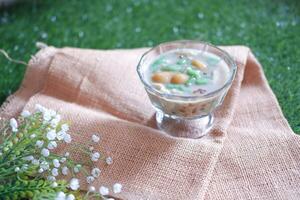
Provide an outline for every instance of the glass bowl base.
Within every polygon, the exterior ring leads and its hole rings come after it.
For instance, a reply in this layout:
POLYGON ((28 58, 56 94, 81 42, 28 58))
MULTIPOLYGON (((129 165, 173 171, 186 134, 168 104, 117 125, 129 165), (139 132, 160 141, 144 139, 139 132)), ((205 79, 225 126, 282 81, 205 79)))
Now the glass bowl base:
POLYGON ((207 134, 211 129, 213 125, 214 118, 212 114, 211 114, 197 118, 190 119, 180 118, 175 118, 165 114, 161 111, 157 111, 156 114, 156 119, 157 127, 161 130, 165 132, 167 134, 176 137, 195 138, 193 139, 199 138, 207 134))

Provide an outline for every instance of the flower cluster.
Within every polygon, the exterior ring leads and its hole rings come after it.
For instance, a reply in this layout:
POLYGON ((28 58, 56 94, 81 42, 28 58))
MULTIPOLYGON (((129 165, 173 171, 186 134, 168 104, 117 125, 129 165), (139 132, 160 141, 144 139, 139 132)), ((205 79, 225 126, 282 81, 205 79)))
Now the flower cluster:
MULTIPOLYGON (((100 138, 97 134, 93 134, 91 140, 92 138, 92 143, 89 145, 91 145, 89 148, 89 152, 90 158, 93 163, 93 164, 97 162, 102 159, 104 160, 107 165, 111 165, 113 161, 111 157, 106 157, 101 156, 101 153, 97 151, 94 151, 94 148, 92 144, 93 143, 96 144, 100 142, 100 138)), ((98 190, 98 192, 95 187, 91 185, 89 188, 88 194, 91 193, 98 195, 97 194, 104 196, 110 195, 109 194, 109 188, 105 186, 100 186, 98 190)), ((92 184, 95 180, 96 179, 100 176, 101 172, 101 171, 98 167, 94 167, 91 171, 91 174, 86 177, 86 180, 88 184, 92 184)), ((122 189, 122 185, 120 183, 116 183, 115 185, 114 183, 112 190, 114 194, 120 193, 122 189)))
MULTIPOLYGON (((91 165, 83 163, 76 162, 72 160, 69 152, 66 152, 62 155, 55 154, 55 150, 62 144, 68 145, 73 144, 71 135, 68 133, 69 129, 69 124, 61 122, 61 116, 53 110, 44 107, 40 105, 36 105, 35 110, 32 114, 28 111, 23 111, 18 119, 13 118, 9 120, 9 123, 1 128, 0 143, 0 199, 4 198, 11 199, 20 199, 24 198, 31 199, 41 199, 44 197, 57 200, 72 200, 81 195, 76 191, 80 189, 80 181, 75 175, 79 173, 85 173, 87 184, 92 184, 101 174, 101 170, 97 167, 96 162, 103 160, 108 165, 112 164, 112 158, 103 156, 100 152, 94 151, 92 144, 88 149, 87 153, 91 161, 91 165)), ((109 191, 107 187, 101 186, 97 191, 94 186, 90 186, 88 191, 83 198, 88 199, 91 194, 95 198, 104 199, 108 199, 109 191)), ((111 190, 115 193, 120 193, 122 188, 122 184, 116 183, 111 190)), ((100 138, 98 134, 94 134, 91 139, 93 144, 100 143, 100 138)))

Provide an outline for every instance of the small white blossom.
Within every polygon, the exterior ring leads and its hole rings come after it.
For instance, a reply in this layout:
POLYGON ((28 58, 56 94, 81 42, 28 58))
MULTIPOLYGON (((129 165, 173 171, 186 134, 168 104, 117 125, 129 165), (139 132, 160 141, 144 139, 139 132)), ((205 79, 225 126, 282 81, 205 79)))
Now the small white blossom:
POLYGON ((19 172, 20 170, 19 166, 18 168, 17 166, 15 169, 15 172, 19 172))
POLYGON ((48 157, 50 155, 50 151, 48 149, 44 148, 43 148, 41 152, 41 153, 44 157, 48 157))
POLYGON ((76 173, 79 173, 81 169, 82 166, 79 164, 75 166, 73 170, 75 174, 76 173))
POLYGON ((66 133, 67 132, 60 130, 62 131, 57 132, 57 135, 56 136, 59 141, 63 140, 66 133))
POLYGON ((18 130, 18 124, 15 118, 11 118, 10 121, 10 125, 12 129, 13 132, 17 132, 18 130))
POLYGON ((39 173, 43 173, 44 171, 43 167, 42 169, 41 167, 38 171, 39 173))
POLYGON ((64 136, 64 140, 66 143, 70 143, 72 140, 71 136, 69 135, 71 134, 65 134, 64 136))
POLYGON ((96 179, 92 176, 87 176, 86 179, 87 183, 90 184, 96 179))
POLYGON ((67 195, 63 192, 58 192, 56 197, 55 200, 65 200, 66 196, 67 195))
POLYGON ((75 196, 73 194, 69 194, 66 198, 66 200, 75 200, 75 196))
POLYGON ((54 188, 56 188, 58 186, 57 182, 54 182, 50 185, 54 188))
POLYGON ((56 111, 52 110, 53 109, 48 109, 48 112, 51 117, 56 117, 57 115, 56 111))
POLYGON ((93 169, 92 169, 91 173, 93 177, 97 178, 98 177, 100 176, 101 170, 99 168, 95 168, 93 169))
POLYGON ((40 168, 42 168, 44 170, 48 170, 49 168, 49 163, 46 161, 42 161, 40 164, 40 168))
POLYGON ((90 151, 93 151, 94 149, 93 145, 92 147, 91 145, 89 148, 90 151))
POLYGON ((94 161, 98 161, 98 160, 100 157, 100 153, 98 152, 94 152, 96 153, 92 153, 91 156, 91 160, 94 161))
POLYGON ((39 165, 40 163, 38 159, 34 159, 30 162, 34 165, 39 165))
POLYGON ((55 130, 50 130, 46 135, 47 139, 50 140, 55 140, 56 136, 56 134, 55 130))
POLYGON ((36 137, 36 134, 31 134, 30 137, 32 139, 36 137))
POLYGON ((56 178, 55 177, 50 175, 50 176, 47 177, 47 180, 50 181, 56 181, 56 178))
POLYGON ((64 166, 62 169, 62 174, 64 175, 68 175, 69 170, 67 166, 64 166))
POLYGON ((90 192, 95 192, 96 190, 94 186, 90 186, 88 190, 90 192))
POLYGON ((60 167, 60 163, 58 159, 53 159, 53 163, 54 167, 59 168, 60 167))
POLYGON ((92 141, 96 143, 98 143, 100 141, 100 137, 94 134, 93 136, 92 134, 92 141))
POLYGON ((67 132, 69 129, 69 125, 67 124, 62 124, 61 129, 62 131, 67 132))
POLYGON ((64 157, 63 156, 60 160, 61 164, 62 163, 66 162, 66 158, 64 157))
POLYGON ((43 113, 45 110, 45 108, 39 104, 37 104, 35 105, 35 109, 38 113, 39 112, 43 113))
POLYGON ((102 195, 108 195, 109 193, 109 189, 107 187, 103 186, 102 185, 99 189, 99 193, 102 195))
POLYGON ((71 156, 70 155, 69 151, 68 153, 67 151, 64 156, 67 157, 71 156))
POLYGON ((72 178, 70 181, 69 185, 72 190, 76 190, 80 187, 79 180, 76 178, 72 178))
POLYGON ((47 148, 51 150, 52 150, 56 148, 57 148, 57 143, 54 141, 50 141, 48 144, 47 148))
POLYGON ((109 165, 110 165, 114 162, 113 161, 111 157, 107 157, 106 159, 106 163, 109 165))
POLYGON ((29 156, 23 157, 22 159, 27 161, 31 161, 35 158, 31 155, 29 156))
POLYGON ((28 110, 24 110, 21 112, 21 116, 25 118, 29 117, 31 114, 28 110))
POLYGON ((43 119, 45 123, 46 121, 46 123, 50 121, 52 117, 50 112, 48 111, 50 110, 45 109, 45 111, 43 113, 43 119))
POLYGON ((51 171, 51 172, 54 177, 58 176, 59 172, 58 174, 58 169, 57 168, 53 168, 51 171))
POLYGON ((58 125, 61 119, 61 117, 58 113, 50 122, 51 127, 56 128, 58 125))
POLYGON ((39 140, 36 141, 36 145, 39 149, 40 148, 43 146, 44 142, 45 141, 39 140))
POLYGON ((117 183, 113 185, 113 192, 116 193, 120 193, 122 190, 122 185, 119 183, 117 183))

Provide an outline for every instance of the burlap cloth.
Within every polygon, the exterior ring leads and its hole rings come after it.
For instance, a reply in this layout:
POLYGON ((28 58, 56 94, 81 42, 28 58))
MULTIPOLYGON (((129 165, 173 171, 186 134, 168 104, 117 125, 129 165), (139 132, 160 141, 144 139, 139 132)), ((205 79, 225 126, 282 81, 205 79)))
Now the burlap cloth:
POLYGON ((2 105, 1 117, 8 117, 15 116, 24 108, 32 110, 34 105, 38 103, 58 111, 62 114, 64 119, 72 122, 71 133, 81 133, 77 135, 73 134, 74 141, 85 143, 95 131, 101 133, 102 143, 96 148, 103 151, 113 157, 114 163, 108 167, 101 166, 104 174, 92 185, 99 186, 103 184, 110 185, 117 181, 123 184, 123 192, 116 196, 123 199, 263 199, 300 199, 300 138, 293 133, 282 113, 274 95, 267 82, 260 65, 246 46, 222 47, 230 53, 238 64, 238 73, 222 107, 216 112, 216 124, 211 132, 206 136, 200 139, 194 139, 174 138, 163 134, 155 128, 154 117, 154 111, 135 71, 138 60, 147 49, 119 50, 87 50, 71 48, 58 49, 51 47, 44 48, 31 59, 21 88, 2 105))

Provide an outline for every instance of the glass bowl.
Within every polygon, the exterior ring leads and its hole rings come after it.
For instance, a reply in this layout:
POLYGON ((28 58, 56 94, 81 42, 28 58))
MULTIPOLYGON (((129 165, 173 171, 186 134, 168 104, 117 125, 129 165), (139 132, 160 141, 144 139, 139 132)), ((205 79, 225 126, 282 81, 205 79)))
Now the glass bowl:
POLYGON ((226 94, 232 83, 236 73, 237 67, 235 63, 228 53, 215 46, 212 45, 205 42, 197 41, 182 40, 180 41, 175 41, 162 43, 152 48, 144 54, 142 56, 137 67, 137 72, 141 81, 143 84, 152 104, 156 111, 156 120, 158 128, 168 134, 176 137, 199 138, 209 132, 213 125, 214 121, 213 113, 217 107, 221 105, 226 94), (226 63, 229 69, 229 77, 223 85, 216 89, 205 94, 193 95, 190 96, 166 93, 156 89, 149 81, 147 77, 147 71, 151 63, 159 57, 160 55, 172 50, 179 50, 182 49, 192 49, 201 52, 208 52, 218 56, 226 63))

